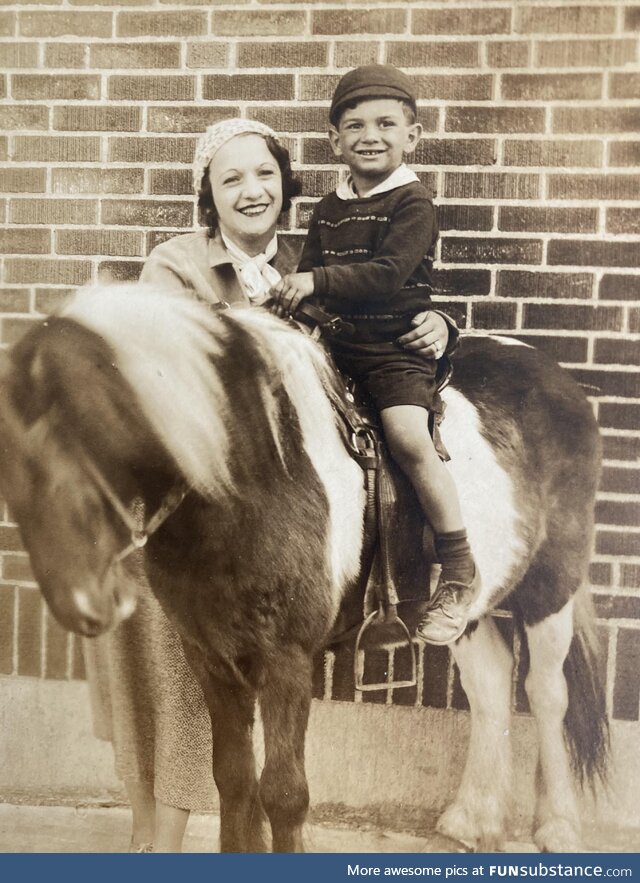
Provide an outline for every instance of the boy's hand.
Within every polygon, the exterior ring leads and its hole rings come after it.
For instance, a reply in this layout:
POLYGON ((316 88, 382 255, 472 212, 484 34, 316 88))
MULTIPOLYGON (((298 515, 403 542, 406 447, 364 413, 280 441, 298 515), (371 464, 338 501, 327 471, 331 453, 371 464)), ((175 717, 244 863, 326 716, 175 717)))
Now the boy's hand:
POLYGON ((447 324, 440 314, 432 311, 418 313, 412 320, 413 330, 409 331, 398 339, 398 343, 408 349, 423 352, 426 357, 439 359, 444 354, 449 338, 449 330, 447 324))
POLYGON ((314 294, 313 272, 305 272, 303 273, 294 273, 286 275, 271 289, 270 293, 276 304, 276 315, 283 317, 294 314, 301 301, 314 294))

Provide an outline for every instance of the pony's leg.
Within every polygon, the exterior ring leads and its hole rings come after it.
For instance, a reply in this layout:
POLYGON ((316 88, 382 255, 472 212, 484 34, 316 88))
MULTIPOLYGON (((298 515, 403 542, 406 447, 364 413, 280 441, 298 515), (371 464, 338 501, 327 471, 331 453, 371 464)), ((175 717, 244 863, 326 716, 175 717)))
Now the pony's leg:
POLYGON ((451 649, 460 670, 461 682, 469 701, 471 712, 471 731, 467 759, 460 786, 454 801, 438 820, 437 831, 464 844, 469 848, 484 851, 496 851, 504 841, 505 819, 511 784, 511 749, 509 735, 511 711, 511 681, 513 658, 493 621, 484 617, 470 636, 461 638, 451 649))
MULTIPOLYGON (((240 684, 217 677, 201 665, 193 665, 200 681, 211 719, 212 729, 212 760, 213 774, 220 798, 220 852, 263 852, 267 850, 265 826, 266 820, 260 800, 252 736, 254 719, 255 694, 240 684)), ((194 658, 190 653, 190 664, 194 658)))
POLYGON ((272 659, 260 697, 265 743, 265 762, 260 783, 260 797, 271 823, 273 852, 303 852, 302 831, 309 804, 309 795, 304 762, 304 748, 311 696, 311 658, 298 647, 285 647, 272 659))
POLYGON ((536 806, 534 840, 540 851, 551 852, 580 851, 580 822, 569 755, 564 736, 564 721, 568 705, 568 692, 563 665, 569 651, 573 635, 573 598, 558 612, 549 616, 536 625, 526 626, 530 664, 525 686, 531 710, 536 722, 539 740, 539 752, 536 779, 537 802, 536 806))

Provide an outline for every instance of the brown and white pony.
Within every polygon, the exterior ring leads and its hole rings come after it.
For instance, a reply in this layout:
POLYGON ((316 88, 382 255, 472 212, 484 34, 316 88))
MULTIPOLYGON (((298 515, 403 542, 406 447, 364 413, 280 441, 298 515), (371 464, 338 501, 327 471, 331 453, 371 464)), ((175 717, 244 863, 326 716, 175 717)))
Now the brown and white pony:
MULTIPOLYGON (((33 328, 3 359, 0 375, 0 486, 19 524, 39 585, 53 613, 66 628, 90 637, 120 623, 136 606, 119 561, 135 534, 126 509, 140 497, 155 530, 145 546, 149 583, 180 634, 212 715, 214 774, 221 800, 221 850, 260 851, 267 847, 263 823, 269 818, 274 851, 298 851, 309 801, 303 750, 311 693, 312 661, 360 580, 365 500, 362 471, 345 449, 326 390, 336 381, 321 349, 307 337, 259 309, 214 313, 192 299, 134 286, 81 290, 64 310, 33 328), (251 742, 255 700, 259 700, 265 736, 265 763, 258 779, 251 742)), ((599 438, 589 405, 572 378, 532 348, 486 337, 467 337, 456 360, 454 380, 443 394, 448 408, 442 431, 484 587, 472 610, 474 624, 452 649, 470 705, 472 720, 468 759, 456 799, 440 819, 438 830, 473 848, 496 849, 503 842, 511 773, 509 740, 512 657, 487 612, 507 599, 526 636, 530 661, 525 690, 540 734, 534 840, 542 851, 566 851, 581 848, 573 773, 589 781, 603 772, 607 750, 607 725, 594 652, 593 621, 585 580, 591 545, 594 498, 599 470, 599 438)), ((398 540, 403 561, 421 558, 398 540)), ((425 586, 412 586, 413 596, 422 596, 425 586)))

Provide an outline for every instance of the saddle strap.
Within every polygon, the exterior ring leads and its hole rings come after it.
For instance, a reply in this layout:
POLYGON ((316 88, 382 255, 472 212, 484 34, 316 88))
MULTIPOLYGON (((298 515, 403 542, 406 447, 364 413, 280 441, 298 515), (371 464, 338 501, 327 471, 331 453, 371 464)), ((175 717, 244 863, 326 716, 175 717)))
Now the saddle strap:
POLYGON ((377 610, 385 614, 399 603, 391 564, 392 552, 392 540, 391 535, 392 527, 390 515, 395 508, 396 500, 395 487, 385 462, 379 454, 377 469, 365 471, 367 491, 367 507, 365 515, 365 538, 371 535, 373 542, 373 553, 370 559, 369 570, 364 599, 364 618, 377 610))
POLYGON ((364 471, 366 494, 366 504, 364 522, 363 565, 364 582, 363 619, 380 608, 379 543, 377 496, 378 492, 377 469, 368 468, 364 471))
POLYGON ((379 593, 381 606, 385 611, 392 607, 396 607, 399 601, 391 566, 391 537, 392 527, 389 516, 395 508, 397 502, 395 488, 387 466, 382 459, 377 472, 377 501, 378 523, 380 570, 380 586, 379 593))
POLYGON ((305 299, 297 308, 293 316, 295 320, 312 327, 316 326, 320 328, 322 333, 328 334, 330 336, 341 332, 351 335, 355 333, 355 327, 339 315, 330 313, 319 306, 305 299))

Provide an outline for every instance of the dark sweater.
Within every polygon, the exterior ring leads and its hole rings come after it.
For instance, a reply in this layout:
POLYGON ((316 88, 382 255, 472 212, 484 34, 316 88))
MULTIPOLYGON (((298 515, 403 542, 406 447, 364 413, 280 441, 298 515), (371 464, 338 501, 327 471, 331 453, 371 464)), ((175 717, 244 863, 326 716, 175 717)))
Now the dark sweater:
POLYGON ((342 200, 334 192, 323 198, 316 206, 299 265, 299 272, 313 271, 315 295, 329 311, 349 319, 356 327, 355 340, 368 341, 392 340, 410 327, 410 319, 429 305, 432 291, 431 270, 438 231, 434 207, 425 188, 418 182, 412 182, 381 194, 368 197, 342 200))

